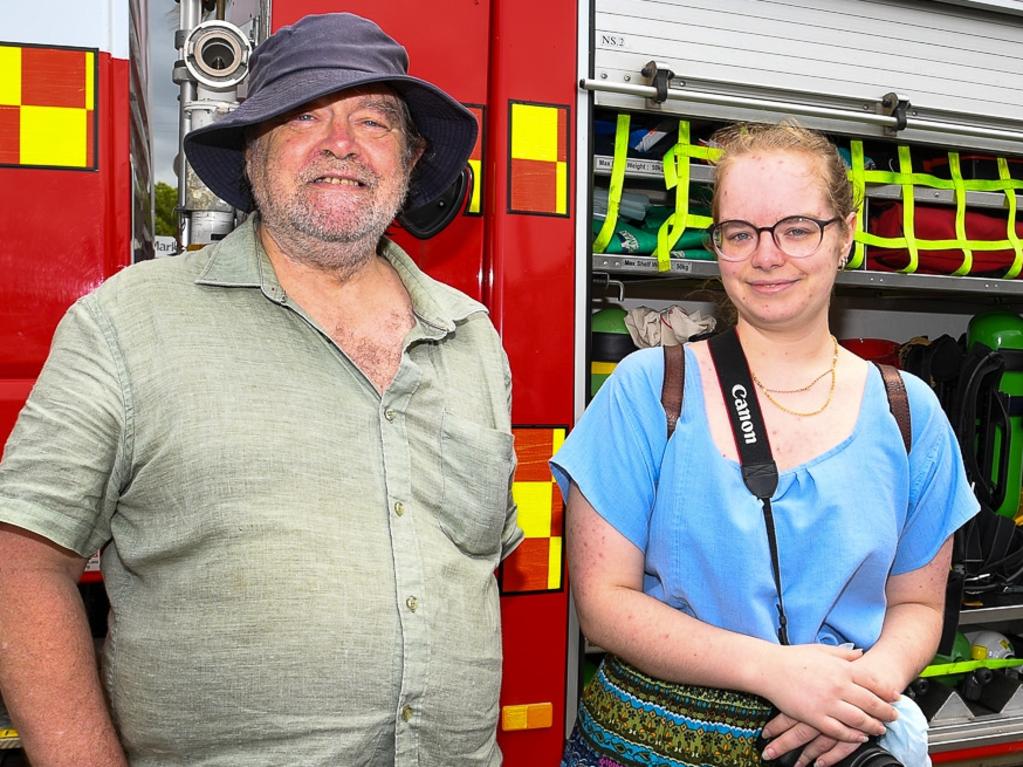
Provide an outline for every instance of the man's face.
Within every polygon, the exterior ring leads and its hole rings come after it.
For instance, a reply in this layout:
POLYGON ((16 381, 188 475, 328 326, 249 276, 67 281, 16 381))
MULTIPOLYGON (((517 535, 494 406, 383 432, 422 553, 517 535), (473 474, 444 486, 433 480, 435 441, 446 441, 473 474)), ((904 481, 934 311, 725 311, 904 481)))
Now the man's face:
POLYGON ((365 240, 373 247, 398 212, 406 196, 410 174, 418 153, 409 162, 406 156, 406 141, 398 98, 387 87, 379 86, 343 92, 314 101, 268 124, 259 135, 249 142, 246 152, 247 169, 253 193, 265 225, 273 231, 293 231, 327 242, 354 243, 365 240))

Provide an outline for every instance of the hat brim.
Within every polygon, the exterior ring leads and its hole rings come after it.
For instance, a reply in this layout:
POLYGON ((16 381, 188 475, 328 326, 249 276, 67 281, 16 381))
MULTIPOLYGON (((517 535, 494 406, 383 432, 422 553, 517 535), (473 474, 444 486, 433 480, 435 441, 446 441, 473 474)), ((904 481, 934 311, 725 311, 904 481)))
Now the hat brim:
POLYGON ((464 167, 476 142, 478 129, 475 117, 464 106, 430 83, 408 75, 373 75, 347 70, 325 69, 281 78, 265 86, 225 116, 210 125, 192 131, 183 139, 184 152, 193 170, 216 195, 238 209, 249 213, 255 206, 245 171, 245 134, 248 129, 289 112, 309 102, 350 89, 376 84, 384 84, 394 89, 407 103, 416 128, 427 141, 427 148, 414 169, 410 184, 408 207, 415 208, 434 200, 453 184, 464 167))

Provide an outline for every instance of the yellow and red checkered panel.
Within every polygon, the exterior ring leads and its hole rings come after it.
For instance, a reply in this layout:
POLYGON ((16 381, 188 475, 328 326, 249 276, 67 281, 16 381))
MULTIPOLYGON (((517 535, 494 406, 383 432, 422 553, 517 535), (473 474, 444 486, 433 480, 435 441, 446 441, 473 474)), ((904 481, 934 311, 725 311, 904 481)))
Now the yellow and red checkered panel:
POLYGON ((560 491, 551 474, 548 461, 562 444, 567 430, 561 427, 522 427, 513 429, 518 462, 513 483, 513 493, 518 509, 518 522, 525 535, 523 542, 503 563, 501 569, 501 589, 503 594, 529 592, 556 591, 562 589, 564 564, 563 551, 564 505, 560 491))
POLYGON ((526 213, 562 216, 568 216, 568 142, 569 106, 528 103, 511 101, 510 106, 510 144, 509 211, 513 213, 526 213))
POLYGON ((8 165, 92 169, 96 167, 96 67, 97 53, 95 49, 9 45, 0 44, 0 165, 8 165))
POLYGON ((468 161, 473 173, 473 183, 470 200, 465 212, 470 215, 481 215, 482 207, 484 129, 485 120, 484 115, 485 110, 483 106, 466 104, 466 108, 476 117, 478 128, 477 138, 468 161))

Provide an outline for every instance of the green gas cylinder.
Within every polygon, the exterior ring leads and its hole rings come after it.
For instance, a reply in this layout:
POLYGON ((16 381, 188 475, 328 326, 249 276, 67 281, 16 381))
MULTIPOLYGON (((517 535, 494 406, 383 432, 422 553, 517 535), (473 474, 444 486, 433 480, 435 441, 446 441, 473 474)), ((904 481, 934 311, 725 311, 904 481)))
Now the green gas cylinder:
POLYGON ((591 317, 591 358, 590 395, 593 396, 620 361, 631 352, 637 349, 625 324, 626 310, 619 306, 610 306, 594 312, 591 317))
POLYGON ((967 333, 967 348, 974 353, 981 345, 999 354, 1004 364, 1003 372, 991 382, 987 396, 981 391, 979 397, 988 396, 993 406, 977 409, 978 416, 987 421, 978 425, 978 441, 977 448, 981 465, 987 467, 987 474, 998 487, 1000 496, 1004 487, 1004 498, 996 509, 997 513, 1014 519, 1020 514, 1021 478, 1023 471, 1023 319, 1018 314, 1002 311, 993 311, 974 316, 969 323, 967 333))

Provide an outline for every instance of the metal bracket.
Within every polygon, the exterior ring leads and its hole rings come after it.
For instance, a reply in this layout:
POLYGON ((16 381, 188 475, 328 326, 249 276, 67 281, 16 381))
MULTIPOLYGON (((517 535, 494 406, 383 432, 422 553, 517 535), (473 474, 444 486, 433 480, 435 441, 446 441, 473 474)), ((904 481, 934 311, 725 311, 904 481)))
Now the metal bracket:
POLYGON ((883 96, 880 102, 879 109, 880 113, 894 117, 897 124, 893 127, 885 127, 886 134, 894 136, 907 127, 907 111, 911 106, 909 100, 902 97, 894 92, 889 92, 883 96))
POLYGON ((656 89, 656 96, 651 100, 656 103, 660 104, 667 100, 667 93, 669 81, 675 77, 675 73, 671 69, 662 68, 656 61, 651 60, 641 69, 641 74, 645 77, 650 80, 650 84, 656 89))
POLYGON ((593 288, 605 295, 610 288, 615 288, 617 293, 617 299, 620 304, 625 300, 625 284, 618 280, 611 279, 610 274, 603 272, 594 272, 592 275, 593 288))

